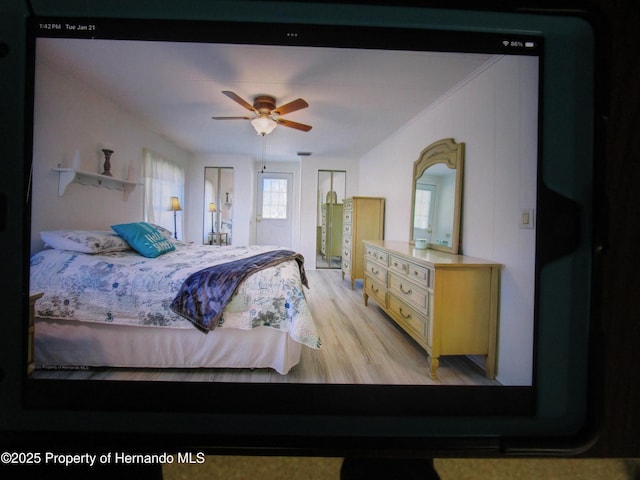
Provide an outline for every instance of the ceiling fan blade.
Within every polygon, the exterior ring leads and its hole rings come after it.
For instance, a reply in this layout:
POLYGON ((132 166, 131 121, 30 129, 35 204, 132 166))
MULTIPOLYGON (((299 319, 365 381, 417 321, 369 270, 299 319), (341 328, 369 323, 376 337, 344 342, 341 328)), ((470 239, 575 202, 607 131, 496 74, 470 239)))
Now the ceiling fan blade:
POLYGON ((211 119, 218 120, 249 120, 253 117, 249 117, 245 116, 243 117, 237 116, 226 116, 222 117, 218 116, 211 117, 211 119))
POLYGON ((242 106, 247 109, 253 112, 255 112, 256 111, 252 105, 233 92, 231 91, 222 91, 222 93, 242 106))
POLYGON ((283 115, 305 108, 309 106, 307 102, 303 98, 300 98, 281 106, 274 109, 273 112, 279 115, 283 115))
POLYGON ((275 120, 279 125, 281 125, 303 131, 307 132, 311 130, 312 128, 311 126, 288 120, 282 119, 283 118, 279 118, 275 120))

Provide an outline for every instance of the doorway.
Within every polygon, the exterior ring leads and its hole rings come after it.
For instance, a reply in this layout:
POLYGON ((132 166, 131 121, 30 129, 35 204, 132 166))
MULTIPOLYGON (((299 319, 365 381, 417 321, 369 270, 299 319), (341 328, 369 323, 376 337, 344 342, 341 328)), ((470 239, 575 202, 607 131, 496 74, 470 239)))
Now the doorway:
POLYGON ((346 195, 346 171, 334 170, 319 170, 318 174, 316 252, 316 268, 328 269, 326 268, 341 269, 342 245, 343 201, 346 195))
POLYGON ((291 248, 292 244, 292 231, 293 225, 292 210, 293 173, 281 173, 259 172, 257 182, 256 244, 260 245, 274 245, 282 247, 291 248))

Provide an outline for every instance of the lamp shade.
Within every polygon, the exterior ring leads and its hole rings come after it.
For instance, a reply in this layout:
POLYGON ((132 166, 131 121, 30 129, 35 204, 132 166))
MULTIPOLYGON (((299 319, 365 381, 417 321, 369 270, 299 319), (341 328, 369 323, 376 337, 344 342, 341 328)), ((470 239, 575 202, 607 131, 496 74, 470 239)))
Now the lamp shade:
POLYGON ((216 212, 217 210, 215 203, 209 203, 209 211, 212 212, 216 212))
POLYGON ((172 211, 181 211, 182 209, 179 200, 179 198, 174 196, 175 197, 170 197, 170 206, 169 210, 172 211))
POLYGON ((274 120, 267 116, 261 116, 254 119, 250 122, 254 128, 259 135, 266 135, 272 132, 276 128, 277 124, 274 120))

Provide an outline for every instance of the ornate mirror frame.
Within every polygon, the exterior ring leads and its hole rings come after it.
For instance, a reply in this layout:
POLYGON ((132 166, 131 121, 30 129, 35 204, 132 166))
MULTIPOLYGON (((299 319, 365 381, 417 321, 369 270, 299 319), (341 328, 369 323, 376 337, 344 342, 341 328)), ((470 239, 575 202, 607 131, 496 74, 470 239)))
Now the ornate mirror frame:
POLYGON ((412 191, 410 225, 410 243, 415 245, 414 230, 414 222, 417 181, 429 167, 438 164, 443 164, 456 171, 451 239, 451 246, 434 243, 428 243, 427 248, 455 254, 459 254, 461 237, 460 233, 461 221, 464 150, 464 143, 456 143, 451 137, 434 142, 422 150, 418 158, 414 163, 413 170, 412 191))

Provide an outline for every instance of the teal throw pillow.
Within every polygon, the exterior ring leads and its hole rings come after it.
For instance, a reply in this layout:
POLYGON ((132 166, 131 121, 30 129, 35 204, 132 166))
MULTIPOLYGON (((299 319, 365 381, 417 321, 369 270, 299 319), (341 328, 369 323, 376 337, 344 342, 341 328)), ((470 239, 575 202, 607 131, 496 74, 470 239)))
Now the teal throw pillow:
POLYGON ((135 222, 137 223, 120 224, 110 226, 113 230, 126 240, 127 243, 135 250, 142 255, 149 258, 155 258, 162 254, 175 250, 175 246, 161 233, 149 224, 145 222, 135 222))

